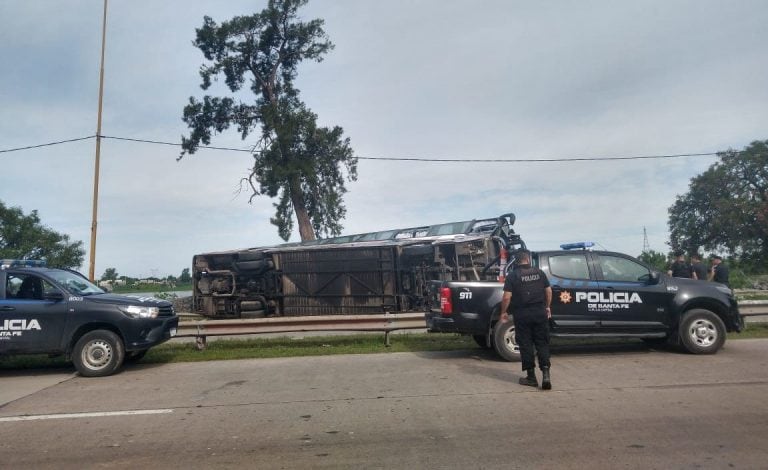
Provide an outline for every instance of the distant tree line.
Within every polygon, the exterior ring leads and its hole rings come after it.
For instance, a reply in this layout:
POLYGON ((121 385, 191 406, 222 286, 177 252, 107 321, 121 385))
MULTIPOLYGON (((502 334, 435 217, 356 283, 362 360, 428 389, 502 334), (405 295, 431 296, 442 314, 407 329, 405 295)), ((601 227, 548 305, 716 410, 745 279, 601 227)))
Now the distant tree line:
POLYGON ((138 278, 126 276, 120 276, 115 268, 110 267, 105 270, 100 279, 100 281, 106 281, 115 284, 119 283, 128 286, 140 284, 144 281, 150 281, 154 283, 161 283, 170 285, 183 284, 191 284, 190 268, 184 268, 179 276, 168 275, 168 276, 161 278, 156 277, 138 278))

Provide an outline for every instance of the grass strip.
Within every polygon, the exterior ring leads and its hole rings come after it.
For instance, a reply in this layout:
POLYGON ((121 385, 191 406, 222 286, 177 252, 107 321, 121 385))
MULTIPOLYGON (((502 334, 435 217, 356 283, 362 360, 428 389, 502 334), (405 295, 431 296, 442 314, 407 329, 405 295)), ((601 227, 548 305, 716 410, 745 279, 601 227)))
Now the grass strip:
POLYGON ((141 362, 188 362, 216 360, 288 357, 313 356, 347 354, 364 354, 425 351, 445 351, 469 349, 478 347, 470 337, 455 335, 417 334, 404 334, 390 335, 391 347, 384 346, 384 333, 368 334, 321 336, 298 338, 283 337, 267 338, 233 339, 209 341, 205 350, 199 352, 193 343, 166 343, 150 351, 141 362))

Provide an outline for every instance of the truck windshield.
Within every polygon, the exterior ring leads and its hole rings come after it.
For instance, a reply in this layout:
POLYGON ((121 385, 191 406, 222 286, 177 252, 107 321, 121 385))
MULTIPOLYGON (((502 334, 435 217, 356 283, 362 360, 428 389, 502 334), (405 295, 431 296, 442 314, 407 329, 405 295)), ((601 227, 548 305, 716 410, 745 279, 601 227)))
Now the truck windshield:
POLYGON ((105 292, 101 289, 93 284, 85 278, 77 274, 66 271, 56 271, 48 273, 52 278, 72 294, 85 296, 95 294, 101 294, 105 292))

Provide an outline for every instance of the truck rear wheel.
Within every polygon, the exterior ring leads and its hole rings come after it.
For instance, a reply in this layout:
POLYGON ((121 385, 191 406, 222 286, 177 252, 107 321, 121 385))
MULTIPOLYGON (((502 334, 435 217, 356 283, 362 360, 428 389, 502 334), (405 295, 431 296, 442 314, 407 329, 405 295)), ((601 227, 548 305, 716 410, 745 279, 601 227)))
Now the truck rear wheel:
POLYGON ((515 339, 515 329, 514 322, 510 319, 509 321, 505 322, 498 321, 494 326, 493 335, 493 341, 496 352, 505 360, 513 362, 520 361, 520 351, 515 339))
POLYGON ((124 347, 121 339, 113 332, 106 330, 94 330, 83 335, 76 343, 72 355, 72 359, 76 369, 84 377, 99 377, 113 374, 122 366, 124 359, 124 347))
POLYGON ((714 354, 721 348, 725 341, 726 334, 726 330, 722 320, 715 314, 709 310, 701 309, 693 309, 685 313, 680 324, 679 331, 682 344, 687 351, 696 354, 714 354))

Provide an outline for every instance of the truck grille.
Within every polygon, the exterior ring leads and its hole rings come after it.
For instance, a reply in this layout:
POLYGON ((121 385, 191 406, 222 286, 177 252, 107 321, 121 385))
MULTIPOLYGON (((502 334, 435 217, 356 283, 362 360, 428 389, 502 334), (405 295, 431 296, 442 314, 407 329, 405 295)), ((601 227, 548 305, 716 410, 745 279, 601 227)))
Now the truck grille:
POLYGON ((171 305, 167 306, 163 306, 159 307, 159 312, 158 316, 161 317, 165 317, 174 316, 175 312, 173 307, 174 306, 171 305))

